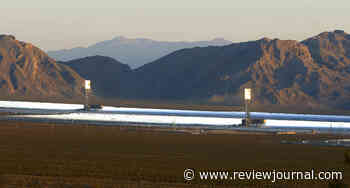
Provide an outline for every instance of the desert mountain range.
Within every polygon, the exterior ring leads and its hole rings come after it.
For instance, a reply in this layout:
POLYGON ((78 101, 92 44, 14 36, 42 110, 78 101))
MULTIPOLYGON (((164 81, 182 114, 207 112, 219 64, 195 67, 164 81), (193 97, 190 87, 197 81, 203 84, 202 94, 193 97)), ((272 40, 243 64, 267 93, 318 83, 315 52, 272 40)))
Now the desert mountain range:
POLYGON ((11 36, 0 36, 0 56, 1 78, 0 90, 4 93, 20 93, 24 95, 38 94, 43 95, 60 94, 66 96, 79 95, 79 85, 83 78, 92 80, 95 94, 99 96, 114 98, 165 100, 203 101, 225 104, 237 104, 241 102, 242 88, 247 87, 253 88, 254 103, 261 104, 294 105, 301 105, 318 107, 325 106, 340 109, 349 109, 350 89, 350 35, 340 30, 332 32, 326 32, 302 41, 272 39, 264 38, 259 40, 239 43, 234 43, 224 46, 213 46, 189 48, 178 50, 135 69, 112 58, 100 56, 92 56, 64 62, 57 62, 37 48, 29 44, 17 41, 11 36))

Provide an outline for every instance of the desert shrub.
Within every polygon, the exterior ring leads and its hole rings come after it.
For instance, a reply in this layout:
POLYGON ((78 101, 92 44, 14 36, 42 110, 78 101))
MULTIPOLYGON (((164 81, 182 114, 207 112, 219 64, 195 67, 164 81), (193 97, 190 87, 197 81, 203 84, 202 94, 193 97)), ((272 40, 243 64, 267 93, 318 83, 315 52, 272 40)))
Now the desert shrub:
POLYGON ((348 188, 348 186, 341 181, 332 181, 334 182, 330 182, 328 187, 331 188, 348 188))
POLYGON ((346 164, 350 164, 350 155, 349 151, 346 151, 344 154, 344 161, 346 164))

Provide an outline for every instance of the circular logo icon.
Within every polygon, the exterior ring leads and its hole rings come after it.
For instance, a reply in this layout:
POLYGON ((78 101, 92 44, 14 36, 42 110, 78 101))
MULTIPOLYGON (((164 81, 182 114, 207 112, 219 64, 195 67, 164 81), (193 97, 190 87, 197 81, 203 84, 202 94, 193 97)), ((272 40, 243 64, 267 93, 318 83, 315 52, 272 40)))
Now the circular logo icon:
POLYGON ((194 179, 195 178, 195 174, 194 170, 190 169, 186 169, 184 172, 184 179, 188 181, 190 181, 194 179))

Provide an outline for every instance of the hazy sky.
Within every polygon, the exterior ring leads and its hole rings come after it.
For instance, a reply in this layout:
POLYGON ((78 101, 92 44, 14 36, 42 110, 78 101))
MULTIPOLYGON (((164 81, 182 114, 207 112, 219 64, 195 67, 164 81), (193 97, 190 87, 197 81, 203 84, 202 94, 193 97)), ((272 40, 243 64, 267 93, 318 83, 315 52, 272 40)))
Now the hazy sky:
POLYGON ((219 37, 238 42, 258 39, 264 37, 301 40, 324 31, 330 31, 341 28, 350 34, 350 0, 344 0, 93 0, 9 0, 1 0, 0 14, 1 22, 0 33, 14 35, 20 40, 32 43, 45 50, 52 50, 89 45, 99 41, 112 39, 117 36, 124 36, 132 38, 149 38, 157 40, 177 41, 184 40, 190 41, 199 40, 208 40, 219 37))

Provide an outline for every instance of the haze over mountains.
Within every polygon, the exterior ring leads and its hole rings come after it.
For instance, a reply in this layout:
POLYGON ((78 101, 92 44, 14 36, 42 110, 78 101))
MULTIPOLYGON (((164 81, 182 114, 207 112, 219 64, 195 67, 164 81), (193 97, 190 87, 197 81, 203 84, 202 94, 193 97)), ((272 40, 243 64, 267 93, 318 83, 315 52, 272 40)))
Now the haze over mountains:
POLYGON ((219 38, 209 41, 187 42, 184 41, 180 42, 175 42, 157 41, 149 39, 139 38, 135 39, 131 39, 123 37, 116 37, 115 39, 100 42, 90 46, 86 48, 82 47, 75 48, 48 52, 49 56, 59 61, 67 61, 71 60, 85 57, 98 55, 111 57, 129 65, 131 68, 136 68, 160 58, 170 53, 180 49, 196 47, 217 46, 221 46, 233 43, 224 39, 219 38))
MULTIPOLYGON (((212 103, 231 104, 240 104, 243 87, 253 87, 254 104, 266 104, 311 106, 317 108, 324 106, 339 109, 349 109, 350 93, 350 35, 340 30, 332 32, 325 32, 300 42, 291 40, 284 40, 263 38, 259 40, 232 44, 224 46, 199 47, 183 49, 173 52, 159 59, 133 70, 127 65, 108 57, 98 56, 88 57, 62 63, 69 66, 82 77, 93 80, 94 92, 99 96, 115 98, 166 100, 203 101, 212 103)), ((13 62, 9 59, 2 58, 0 64, 8 64, 13 62)), ((11 73, 10 69, 1 69, 1 75, 6 75, 11 73)), ((43 73, 49 71, 43 67, 40 67, 43 73)), ((12 88, 4 84, 4 88, 12 88)), ((26 68, 23 72, 30 72, 26 68)), ((60 68, 61 63, 56 63, 60 68)), ((55 87, 61 88, 60 84, 55 87)), ((0 43, 2 49, 4 44, 0 43)))

